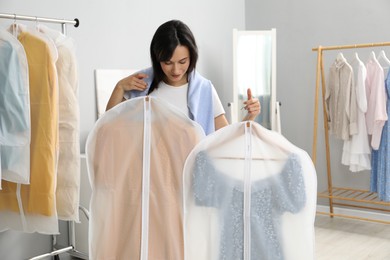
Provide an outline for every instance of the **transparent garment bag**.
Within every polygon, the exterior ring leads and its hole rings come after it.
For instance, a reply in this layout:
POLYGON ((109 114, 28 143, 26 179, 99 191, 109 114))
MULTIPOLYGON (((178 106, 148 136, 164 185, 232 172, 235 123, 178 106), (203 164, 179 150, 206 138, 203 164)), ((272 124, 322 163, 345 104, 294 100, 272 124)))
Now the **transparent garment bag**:
POLYGON ((86 147, 87 165, 92 191, 90 206, 89 233, 89 253, 91 259, 157 259, 183 259, 184 252, 182 214, 182 174, 185 160, 192 149, 204 136, 203 128, 181 112, 164 101, 151 97, 140 97, 128 100, 107 111, 97 122, 88 137, 86 147))
POLYGON ((314 259, 314 226, 317 184, 315 168, 307 153, 292 144, 281 135, 271 131, 254 122, 242 122, 227 126, 208 136, 195 147, 186 160, 183 179, 185 260, 245 259, 243 260, 314 259))
POLYGON ((4 30, 0 30, 0 166, 0 177, 8 181, 26 184, 30 183, 30 146, 31 134, 30 111, 29 88, 29 80, 27 59, 25 51, 22 45, 14 35, 4 30))
POLYGON ((31 128, 30 157, 30 185, 3 181, 0 196, 0 231, 10 229, 31 233, 36 232, 44 234, 58 234, 58 221, 55 196, 58 143, 58 81, 55 63, 58 57, 57 49, 49 38, 35 30, 19 24, 17 28, 17 36, 25 51, 27 56, 29 75, 29 89, 31 128))
POLYGON ((43 25, 38 25, 40 31, 53 40, 58 52, 58 58, 56 62, 56 66, 58 75, 59 97, 59 148, 57 174, 56 193, 56 201, 58 218, 67 221, 79 221, 79 204, 80 182, 80 148, 79 133, 80 123, 78 95, 79 89, 77 69, 77 62, 75 52, 75 45, 72 38, 64 35, 60 31, 52 29, 43 25))

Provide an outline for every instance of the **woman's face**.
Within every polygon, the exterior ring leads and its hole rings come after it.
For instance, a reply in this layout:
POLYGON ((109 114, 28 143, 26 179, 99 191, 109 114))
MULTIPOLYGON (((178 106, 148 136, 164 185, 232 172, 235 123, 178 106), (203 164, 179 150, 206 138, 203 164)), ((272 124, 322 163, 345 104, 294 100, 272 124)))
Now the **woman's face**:
POLYGON ((190 62, 190 56, 188 48, 185 46, 180 45, 176 47, 170 60, 166 61, 160 62, 161 67, 165 75, 164 82, 172 86, 180 86, 187 83, 187 72, 190 62))

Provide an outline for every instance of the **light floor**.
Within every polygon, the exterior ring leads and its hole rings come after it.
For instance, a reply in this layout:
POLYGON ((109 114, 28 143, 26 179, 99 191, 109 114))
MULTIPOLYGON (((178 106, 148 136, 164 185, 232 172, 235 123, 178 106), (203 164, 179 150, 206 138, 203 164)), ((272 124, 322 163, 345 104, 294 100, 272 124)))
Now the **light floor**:
MULTIPOLYGON (((337 217, 333 218, 323 215, 317 215, 315 225, 316 251, 316 260, 390 260, 390 225, 355 220, 337 217)), ((67 256, 62 256, 66 254, 61 254, 60 260, 73 259, 80 259, 67 256)))
POLYGON ((356 220, 337 217, 331 218, 326 215, 317 215, 316 218, 315 228, 316 246, 316 260, 364 260, 368 259, 379 260, 390 260, 390 225, 356 220))

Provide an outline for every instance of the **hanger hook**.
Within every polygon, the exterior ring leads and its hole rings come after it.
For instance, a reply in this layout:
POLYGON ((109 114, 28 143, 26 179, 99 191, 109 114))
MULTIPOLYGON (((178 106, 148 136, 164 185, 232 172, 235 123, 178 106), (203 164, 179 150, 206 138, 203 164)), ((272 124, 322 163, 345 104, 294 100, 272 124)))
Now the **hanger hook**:
POLYGON ((12 28, 12 34, 16 37, 17 26, 16 19, 16 15, 14 12, 14 22, 12 28))
POLYGON ((35 16, 36 25, 36 29, 38 29, 38 18, 39 17, 35 16))

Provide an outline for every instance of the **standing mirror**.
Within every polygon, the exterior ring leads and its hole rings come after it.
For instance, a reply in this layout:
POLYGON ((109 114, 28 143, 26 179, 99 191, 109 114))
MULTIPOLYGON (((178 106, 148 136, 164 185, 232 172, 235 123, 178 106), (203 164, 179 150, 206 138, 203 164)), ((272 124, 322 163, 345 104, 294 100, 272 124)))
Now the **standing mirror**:
POLYGON ((237 122, 242 120, 246 114, 246 110, 242 109, 243 103, 247 98, 247 89, 251 88, 252 92, 252 96, 258 98, 261 104, 261 113, 255 120, 266 128, 280 132, 279 126, 279 122, 276 103, 276 29, 261 31, 241 31, 234 29, 233 32, 233 92, 234 102, 230 103, 231 109, 231 117, 232 123, 237 122))

